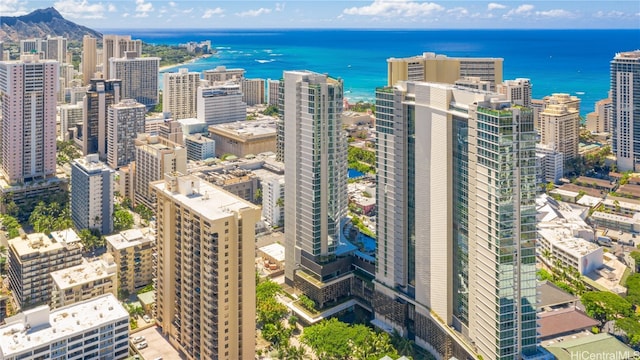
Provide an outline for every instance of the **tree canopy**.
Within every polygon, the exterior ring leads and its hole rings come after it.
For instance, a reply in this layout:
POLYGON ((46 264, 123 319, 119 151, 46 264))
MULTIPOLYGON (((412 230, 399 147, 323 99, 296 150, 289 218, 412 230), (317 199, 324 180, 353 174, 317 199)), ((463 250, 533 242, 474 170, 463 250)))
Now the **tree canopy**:
POLYGON ((585 307, 588 315, 593 318, 602 322, 632 316, 633 312, 632 305, 625 299, 616 294, 605 291, 591 291, 583 294, 581 298, 581 301, 585 307))
POLYGON ((121 231, 126 230, 132 228, 134 224, 134 220, 133 216, 129 211, 125 209, 120 206, 115 206, 113 216, 113 226, 115 231, 121 231))
POLYGON ((36 232, 41 232, 47 234, 51 233, 53 231, 59 231, 72 227, 73 223, 70 216, 68 208, 56 202, 52 202, 47 205, 43 202, 39 202, 29 217, 29 222, 33 227, 36 232))
POLYGON ((301 337, 301 341, 311 347, 319 358, 324 359, 354 359, 358 360, 373 359, 379 359, 387 355, 393 358, 397 358, 398 354, 391 344, 390 338, 388 334, 383 332, 378 333, 363 325, 350 325, 334 318, 320 322, 305 329, 301 337))

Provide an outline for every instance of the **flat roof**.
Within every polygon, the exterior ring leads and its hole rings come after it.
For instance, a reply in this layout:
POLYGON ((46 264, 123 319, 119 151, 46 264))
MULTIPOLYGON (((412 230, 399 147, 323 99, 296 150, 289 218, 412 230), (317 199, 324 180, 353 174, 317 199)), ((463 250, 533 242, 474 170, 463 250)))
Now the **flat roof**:
POLYGON ((601 359, 618 358, 623 359, 630 359, 634 357, 634 350, 607 333, 601 333, 574 339, 566 339, 563 341, 547 345, 546 349, 554 355, 559 360, 571 360, 575 359, 575 354, 588 354, 594 358, 601 359), (625 352, 628 356, 622 356, 625 352), (574 357, 572 359, 572 353, 574 357))
MULTIPOLYGON (((222 219, 231 216, 233 212, 238 212, 243 209, 251 208, 249 209, 260 210, 259 206, 255 205, 236 196, 216 186, 193 175, 184 175, 180 176, 175 176, 176 183, 170 187, 167 179, 151 183, 151 185, 160 192, 173 199, 178 203, 188 207, 194 211, 199 213, 202 217, 212 220, 222 219)), ((175 177, 172 175, 167 175, 167 177, 175 177)))
POLYGON ((152 304, 156 302, 156 297, 155 292, 153 289, 152 291, 148 291, 143 293, 136 294, 138 299, 141 304, 152 304))
POLYGON ((626 184, 625 185, 621 185, 617 190, 618 193, 625 194, 636 197, 640 197, 640 185, 626 184))
MULTIPOLYGON (((41 233, 26 234, 26 239, 19 237, 9 240, 8 245, 15 250, 16 254, 20 257, 35 254, 41 254, 60 250, 67 248, 67 244, 63 242, 58 242, 41 233)), ((81 243, 75 242, 68 244, 73 247, 82 247, 81 243)))
POLYGON ((570 191, 578 192, 582 191, 586 194, 595 197, 603 198, 605 194, 603 190, 599 190, 594 188, 587 187, 574 184, 565 184, 560 187, 560 189, 570 191))
POLYGON ((550 311, 546 311, 538 314, 538 332, 540 338, 547 338, 560 335, 571 332, 578 332, 599 325, 599 321, 593 319, 572 307, 568 308, 562 309, 555 309, 550 311))
POLYGON ((71 228, 68 229, 59 231, 55 231, 51 232, 51 236, 56 242, 63 243, 72 244, 70 243, 80 242, 81 240, 77 233, 71 228))
POLYGON ((618 222, 619 223, 624 223, 632 225, 635 224, 640 223, 639 219, 613 214, 597 211, 592 214, 592 218, 600 219, 618 222))
POLYGON ((123 231, 117 234, 112 235, 105 237, 106 241, 116 250, 119 250, 148 243, 154 240, 155 236, 150 228, 142 228, 140 229, 131 229, 123 231))
POLYGON ((214 131, 218 133, 224 132, 239 136, 245 137, 267 135, 275 135, 277 130, 275 119, 265 119, 263 120, 249 120, 213 125, 209 125, 209 132, 214 131))
POLYGON ((284 262, 285 260, 285 249, 283 245, 276 243, 272 243, 272 244, 261 247, 259 250, 273 258, 279 262, 284 262))
POLYGON ((538 305, 539 309, 546 307, 556 306, 563 305, 577 301, 578 299, 577 297, 559 288, 555 285, 547 281, 544 281, 539 284, 538 288, 538 292, 540 293, 538 305))
POLYGON ((5 319, 6 325, 0 327, 0 353, 5 357, 13 356, 27 350, 35 348, 58 341, 100 326, 120 320, 124 320, 128 322, 129 314, 112 294, 107 294, 51 311, 47 305, 22 312, 15 316, 5 319))
POLYGON ((117 274, 117 266, 111 256, 111 262, 102 258, 90 262, 84 259, 82 264, 52 272, 51 273, 51 277, 58 288, 62 290, 72 288, 82 284, 90 283, 96 280, 108 278, 117 274))

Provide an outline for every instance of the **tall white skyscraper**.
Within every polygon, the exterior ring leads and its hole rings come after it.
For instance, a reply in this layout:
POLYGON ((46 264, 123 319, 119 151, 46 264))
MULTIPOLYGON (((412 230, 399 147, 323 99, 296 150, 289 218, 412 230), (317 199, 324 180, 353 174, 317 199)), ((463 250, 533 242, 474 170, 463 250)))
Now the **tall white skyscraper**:
POLYGON ((107 162, 110 167, 114 169, 124 166, 135 160, 135 141, 139 133, 144 133, 146 107, 132 99, 125 99, 118 103, 109 106, 107 120, 107 162))
MULTIPOLYGON (((285 206, 285 255, 287 260, 285 267, 285 280, 290 283, 298 282, 302 288, 307 278, 303 273, 320 281, 327 281, 339 277, 339 271, 316 267, 311 264, 326 263, 333 260, 340 235, 340 224, 347 212, 347 147, 346 136, 343 131, 341 116, 343 101, 343 80, 308 71, 285 71, 283 77, 284 97, 284 120, 285 206)), ((320 306, 325 301, 320 294, 309 294, 320 306)))
POLYGON ((47 43, 47 59, 57 60, 59 64, 66 63, 67 47, 67 39, 60 36, 54 37, 48 37, 46 41, 47 43))
POLYGON ((0 155, 1 169, 7 181, 11 184, 28 181, 38 178, 43 178, 56 174, 56 98, 59 82, 59 66, 57 61, 51 60, 40 60, 38 54, 32 55, 22 55, 19 61, 0 62, 0 95, 2 99, 2 117, 0 129, 0 155))
POLYGON ((121 79, 121 96, 125 99, 133 99, 149 108, 154 107, 159 102, 158 91, 158 75, 160 58, 156 57, 136 57, 136 52, 127 52, 124 58, 111 58, 109 68, 109 79, 121 79))
POLYGON ((185 68, 180 68, 177 73, 164 73, 163 78, 163 112, 171 112, 171 117, 175 120, 190 118, 195 118, 197 114, 196 106, 197 102, 197 90, 200 85, 200 73, 196 72, 190 72, 185 68))
POLYGON ((532 109, 512 105, 499 94, 444 84, 399 81, 394 87, 379 88, 376 93, 377 167, 377 247, 374 310, 377 323, 415 334, 415 343, 447 358, 454 356, 460 359, 481 355, 485 359, 521 359, 538 354, 536 338, 535 197, 536 176, 535 135, 532 109))
POLYGON ((638 129, 640 122, 640 50, 618 53, 611 62, 611 90, 613 126, 613 151, 617 158, 617 166, 620 171, 635 170, 640 171, 640 133, 638 129))

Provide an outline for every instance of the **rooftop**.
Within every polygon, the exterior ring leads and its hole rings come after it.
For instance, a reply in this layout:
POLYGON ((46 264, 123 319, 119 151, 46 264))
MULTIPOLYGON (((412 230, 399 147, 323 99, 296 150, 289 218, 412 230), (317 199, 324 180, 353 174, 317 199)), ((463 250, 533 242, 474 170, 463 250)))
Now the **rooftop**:
POLYGON ((547 345, 546 349, 555 355, 558 360, 571 360, 575 359, 575 354, 588 354, 588 358, 607 359, 615 358, 624 359, 631 359, 634 355, 634 350, 607 333, 602 333, 574 339, 567 339, 563 341, 547 345), (626 353, 627 356, 621 355, 626 353))
POLYGON ((152 241, 156 238, 150 228, 143 228, 141 229, 132 229, 123 231, 117 234, 111 235, 105 238, 108 243, 116 250, 119 250, 135 246, 139 246, 152 241))
POLYGON ((95 298, 67 306, 51 311, 46 305, 22 312, 15 316, 5 319, 6 325, 0 327, 0 351, 2 356, 9 357, 19 354, 23 351, 49 344, 68 337, 85 332, 86 330, 119 320, 124 320, 128 323, 129 314, 120 304, 112 294, 106 294, 95 298))
POLYGON ((276 243, 272 243, 272 244, 261 247, 259 250, 280 262, 284 262, 285 260, 284 252, 285 250, 283 245, 276 243))
POLYGON ((240 121, 229 123, 214 125, 209 126, 209 131, 217 133, 227 133, 242 137, 253 137, 267 135, 275 135, 277 129, 275 120, 271 119, 267 119, 265 120, 240 121))
POLYGON ((23 237, 19 237, 9 240, 8 244, 15 252, 18 256, 23 257, 35 254, 42 254, 50 252, 59 251, 67 248, 72 249, 81 249, 82 245, 78 242, 69 242, 71 243, 59 242, 50 238, 46 235, 42 233, 31 233, 33 234, 28 234, 23 237))
POLYGON ((108 278, 116 274, 117 268, 115 263, 110 255, 104 257, 106 258, 95 260, 90 262, 84 259, 82 264, 68 268, 52 272, 51 273, 54 282, 59 289, 63 290, 75 287, 79 285, 90 283, 97 280, 108 278))
POLYGON ((575 302, 579 299, 578 298, 559 288, 550 282, 545 281, 540 283, 538 287, 539 297, 538 308, 541 309, 545 307, 550 307, 568 304, 575 302))
POLYGON ((386 61, 403 61, 417 59, 415 60, 422 59, 432 59, 443 60, 447 59, 456 60, 465 60, 469 61, 490 59, 493 60, 504 60, 501 58, 491 58, 469 57, 449 57, 446 55, 441 54, 437 54, 433 52, 424 52, 423 54, 419 55, 412 56, 404 58, 390 58, 386 61))
POLYGON ((174 199, 174 201, 190 208, 205 218, 211 220, 223 219, 232 216, 233 213, 245 209, 249 209, 259 210, 259 206, 253 204, 240 198, 193 175, 184 175, 177 173, 165 175, 165 180, 154 182, 150 185, 158 191, 174 199))
POLYGON ((97 154, 91 154, 81 158, 75 159, 73 163, 84 170, 89 173, 93 173, 105 171, 114 171, 109 168, 106 164, 100 161, 97 154))
POLYGON ((570 308, 558 309, 543 312, 538 314, 538 330, 540 338, 547 338, 573 332, 578 332, 599 325, 599 322, 591 318, 582 312, 573 307, 570 308))

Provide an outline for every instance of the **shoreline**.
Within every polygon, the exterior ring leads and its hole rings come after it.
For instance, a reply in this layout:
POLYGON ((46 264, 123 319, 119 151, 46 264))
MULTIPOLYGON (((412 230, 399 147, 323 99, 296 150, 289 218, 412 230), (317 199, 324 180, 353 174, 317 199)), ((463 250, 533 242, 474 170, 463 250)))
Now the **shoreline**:
POLYGON ((173 64, 161 66, 158 71, 161 72, 174 68, 188 65, 194 63, 199 60, 211 57, 214 54, 203 54, 184 62, 173 64))

